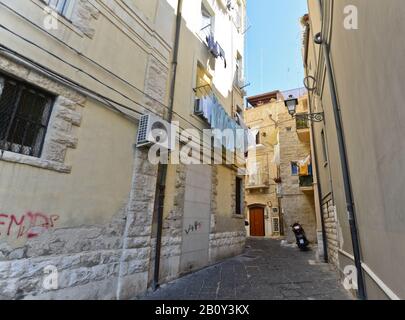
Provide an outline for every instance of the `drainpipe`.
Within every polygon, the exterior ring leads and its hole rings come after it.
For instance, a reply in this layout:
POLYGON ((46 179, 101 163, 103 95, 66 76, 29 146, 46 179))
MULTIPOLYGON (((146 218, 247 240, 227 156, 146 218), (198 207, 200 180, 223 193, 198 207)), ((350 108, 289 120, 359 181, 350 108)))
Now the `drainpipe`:
MULTIPOLYGON (((313 151, 316 170, 317 187, 317 191, 320 204, 320 211, 322 231, 323 250, 324 262, 327 263, 329 262, 327 244, 327 240, 325 226, 325 219, 323 214, 322 201, 322 192, 321 185, 319 179, 319 173, 318 168, 320 168, 319 165, 318 155, 316 151, 315 152, 316 146, 315 132, 314 127, 312 122, 311 127, 311 133, 313 141, 314 147, 314 153, 313 151)), ((309 103, 310 113, 314 112, 313 111, 312 101, 310 97, 309 98, 309 103)))
POLYGON ((364 277, 361 262, 361 257, 360 244, 357 227, 353 193, 351 185, 351 179, 348 164, 347 151, 345 143, 341 114, 341 109, 337 97, 336 85, 333 76, 333 71, 331 61, 329 44, 322 38, 322 34, 318 33, 314 38, 315 43, 322 46, 326 64, 327 74, 331 92, 331 97, 337 134, 338 140, 340 160, 342 169, 346 202, 347 211, 350 228, 355 264, 357 271, 358 297, 361 301, 367 299, 364 281, 364 277))
MULTIPOLYGON (((158 173, 154 211, 157 213, 157 221, 156 242, 155 257, 154 274, 152 287, 155 292, 159 287, 160 261, 163 227, 163 222, 164 204, 168 164, 159 164, 158 173)), ((178 0, 176 22, 175 36, 173 52, 172 69, 169 100, 168 113, 167 121, 171 124, 173 117, 174 97, 176 84, 178 60, 179 46, 181 22, 182 22, 182 6, 183 0, 178 0)))
MULTIPOLYGON (((315 169, 317 182, 317 190, 320 208, 320 213, 322 233, 323 249, 323 254, 324 262, 327 263, 329 262, 327 243, 327 239, 325 225, 325 219, 323 214, 322 201, 322 192, 321 185, 319 179, 319 167, 320 169, 318 155, 316 151, 316 143, 315 132, 314 127, 312 122, 311 124, 311 132, 314 151, 313 153, 315 165, 315 169)), ((309 22, 305 22, 305 32, 306 38, 305 49, 304 66, 308 76, 308 69, 307 62, 309 49, 310 31, 311 31, 310 27, 309 22)), ((309 112, 312 113, 314 112, 312 102, 310 95, 310 90, 308 90, 309 112)))

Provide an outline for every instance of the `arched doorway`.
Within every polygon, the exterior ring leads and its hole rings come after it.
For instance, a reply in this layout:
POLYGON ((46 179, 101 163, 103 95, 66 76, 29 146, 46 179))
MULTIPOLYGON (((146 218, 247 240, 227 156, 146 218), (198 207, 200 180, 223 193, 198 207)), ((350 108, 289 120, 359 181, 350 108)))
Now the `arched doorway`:
POLYGON ((265 235, 265 221, 264 208, 262 207, 252 207, 249 209, 250 223, 250 236, 259 237, 264 237, 265 235))

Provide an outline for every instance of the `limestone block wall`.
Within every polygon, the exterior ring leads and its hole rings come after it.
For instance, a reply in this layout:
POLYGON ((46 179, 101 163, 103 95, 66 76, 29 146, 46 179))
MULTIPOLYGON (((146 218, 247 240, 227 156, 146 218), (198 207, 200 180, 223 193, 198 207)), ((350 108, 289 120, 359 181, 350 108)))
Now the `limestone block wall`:
POLYGON ((299 175, 292 175, 291 162, 302 160, 311 154, 311 150, 310 143, 301 141, 298 136, 296 130, 296 123, 287 112, 286 110, 279 114, 280 126, 280 132, 279 136, 280 142, 280 171, 282 182, 282 196, 281 203, 285 234, 288 242, 295 242, 295 237, 291 229, 290 225, 297 222, 302 224, 307 235, 309 241, 313 243, 317 243, 316 225, 317 227, 315 208, 314 191, 305 193, 300 190, 299 175))
POLYGON ((227 258, 241 254, 245 248, 246 238, 246 232, 244 224, 245 218, 244 216, 240 217, 235 217, 236 205, 236 172, 231 171, 231 199, 230 216, 225 218, 223 216, 219 216, 218 205, 220 190, 218 190, 218 180, 224 178, 219 175, 218 167, 214 166, 212 173, 212 189, 211 220, 211 232, 209 236, 209 260, 211 264, 227 258), (228 225, 225 229, 223 225, 224 219, 227 219, 228 225), (221 225, 216 224, 221 220, 221 225))
MULTIPOLYGON (((72 211, 68 216, 46 216, 41 213, 31 212, 21 218, 9 214, 4 202, 0 208, 1 216, 0 224, 3 228, 5 218, 11 218, 10 223, 18 232, 18 236, 25 235, 24 241, 12 242, 4 238, 7 229, 2 228, 0 238, 0 299, 123 299, 132 298, 146 290, 148 286, 152 240, 152 222, 156 188, 157 166, 150 163, 148 159, 148 149, 133 149, 137 128, 135 124, 128 125, 126 119, 119 120, 111 115, 110 121, 118 121, 117 131, 110 131, 109 135, 122 135, 130 130, 132 145, 128 146, 132 152, 132 157, 125 158, 125 163, 133 169, 127 173, 132 176, 132 182, 128 185, 127 194, 120 194, 123 200, 114 212, 109 212, 107 217, 98 217, 90 215, 87 211, 99 205, 94 199, 92 189, 88 190, 87 200, 82 200, 82 195, 76 197, 81 200, 81 216, 72 211), (54 270, 56 275, 55 287, 50 288, 44 285, 47 270, 54 270)), ((91 102, 95 105, 85 118, 82 114, 87 102, 85 97, 68 87, 23 65, 0 56, 0 70, 25 80, 55 95, 55 99, 41 157, 37 158, 6 152, 0 152, 0 164, 2 168, 2 176, 23 170, 29 172, 26 183, 32 186, 32 190, 39 188, 49 188, 47 181, 55 185, 52 198, 43 198, 37 203, 46 204, 68 195, 58 194, 60 189, 59 182, 70 186, 73 194, 75 183, 81 183, 83 179, 95 179, 95 177, 81 176, 78 182, 74 178, 79 167, 92 166, 88 161, 96 156, 86 149, 78 150, 74 157, 66 151, 77 148, 83 142, 84 130, 90 130, 89 117, 101 119, 99 113, 110 114, 104 105, 91 102), (34 181, 28 177, 33 174, 38 175, 38 179, 34 181), (85 129, 81 128, 82 123, 86 123, 85 129)), ((165 69, 155 61, 148 65, 148 74, 156 80, 160 76, 159 82, 161 86, 165 85, 162 80, 168 77, 162 73, 165 69)), ((106 188, 107 192, 106 197, 117 197, 117 187, 126 181, 109 181, 106 188)), ((163 114, 164 110, 157 97, 150 100, 156 113, 163 114)), ((19 209, 17 193, 12 199, 8 197, 7 206, 19 209)), ((166 239, 168 243, 178 246, 179 240, 172 237, 174 233, 169 232, 166 239)), ((112 168, 107 166, 108 170, 126 171, 126 168, 118 167, 112 168)), ((115 157, 122 157, 128 154, 120 155, 120 146, 115 157)), ((170 250, 162 253, 167 256, 174 252, 170 250)), ((96 160, 103 162, 103 153, 96 160)), ((156 81, 146 83, 156 87, 156 81)), ((68 206, 59 209, 69 212, 68 206)), ((163 88, 158 88, 157 92, 164 93, 163 88)), ((11 179, 8 187, 13 187, 11 179)), ((27 193, 19 195, 27 198, 27 193)), ((101 121, 98 126, 104 126, 101 121)), ((126 141, 120 141, 126 146, 126 141)), ((96 143, 105 143, 101 140, 96 143)))
POLYGON ((242 231, 215 233, 210 233, 210 243, 209 252, 210 262, 214 263, 233 256, 236 256, 242 253, 245 247, 246 241, 246 231, 244 230, 242 231))
POLYGON ((93 21, 99 17, 100 13, 88 0, 78 0, 74 8, 71 19, 73 24, 83 33, 90 38, 93 38, 96 31, 93 21))
POLYGON ((303 194, 301 195, 286 196, 281 200, 281 204, 283 209, 283 217, 285 234, 288 242, 295 242, 295 236, 290 226, 294 223, 298 222, 303 225, 306 235, 308 239, 311 243, 317 243, 316 222, 316 217, 314 213, 314 201, 313 197, 303 194))
POLYGON ((4 56, 0 55, 0 72, 7 73, 13 75, 18 79, 22 79, 39 87, 57 96, 56 100, 54 103, 41 157, 37 158, 10 152, 0 152, 0 160, 15 163, 21 163, 40 168, 52 170, 63 173, 70 173, 72 168, 65 161, 66 152, 68 148, 76 148, 78 141, 74 127, 79 127, 81 123, 81 113, 86 101, 85 97, 71 89, 61 85, 37 72, 4 56))
MULTIPOLYGON (((180 164, 172 167, 169 171, 174 173, 173 186, 169 186, 173 181, 169 180, 166 192, 166 197, 169 198, 173 195, 173 199, 166 199, 165 206, 170 208, 164 218, 163 226, 162 243, 160 263, 160 282, 162 283, 170 281, 178 277, 180 273, 180 264, 182 240, 183 226, 184 202, 186 183, 187 166, 180 164), (172 192, 170 188, 173 188, 173 194, 168 194, 172 192)), ((149 280, 151 282, 153 278, 153 271, 155 260, 155 252, 156 240, 154 237, 152 246, 149 280)))
POLYGON ((133 187, 128 201, 110 223, 103 225, 98 225, 57 229, 49 231, 36 238, 30 239, 25 246, 14 249, 5 242, 0 243, 0 299, 124 299, 131 298, 147 289, 148 272, 151 247, 151 230, 156 170, 154 166, 149 167, 145 161, 147 153, 140 151, 135 153, 133 187), (42 285, 44 280, 44 269, 50 266, 55 267, 58 273, 57 288, 49 290, 42 285))
POLYGON ((325 225, 325 229, 327 241, 327 246, 329 262, 339 268, 339 253, 338 251, 340 246, 339 241, 336 214, 335 207, 332 200, 329 200, 322 205, 323 214, 325 225))

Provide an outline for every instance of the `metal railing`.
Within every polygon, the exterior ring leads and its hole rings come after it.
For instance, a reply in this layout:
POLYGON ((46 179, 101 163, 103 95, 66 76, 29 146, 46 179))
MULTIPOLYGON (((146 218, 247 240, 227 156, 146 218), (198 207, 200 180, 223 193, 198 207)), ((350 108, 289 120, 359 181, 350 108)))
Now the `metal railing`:
POLYGON ((52 107, 53 98, 45 93, 20 82, 1 76, 0 77, 2 83, 2 89, 0 93, 0 149, 4 151, 9 151, 29 156, 40 157, 50 115, 52 107))
POLYGON ((314 182, 312 174, 308 176, 300 176, 299 179, 300 188, 305 188, 312 187, 314 182))
POLYGON ((248 175, 247 178, 247 182, 246 184, 248 188, 257 187, 269 186, 270 184, 269 173, 267 172, 259 172, 257 173, 248 175))
POLYGON ((305 115, 306 114, 297 114, 296 117, 296 129, 299 130, 308 129, 310 128, 309 124, 309 120, 308 119, 305 115), (300 116, 303 115, 304 115, 304 117, 300 116))

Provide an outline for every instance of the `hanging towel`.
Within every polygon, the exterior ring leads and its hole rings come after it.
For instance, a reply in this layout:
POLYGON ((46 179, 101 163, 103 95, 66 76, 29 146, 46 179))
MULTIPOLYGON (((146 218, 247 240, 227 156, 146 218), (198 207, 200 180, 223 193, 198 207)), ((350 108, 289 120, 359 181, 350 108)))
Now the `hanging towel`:
POLYGON ((297 163, 299 167, 299 175, 302 176, 309 176, 310 174, 309 165, 310 167, 310 156, 309 156, 305 159, 297 162, 297 163))
POLYGON ((226 70, 227 67, 227 63, 225 53, 221 46, 218 43, 219 49, 219 57, 221 57, 224 61, 224 66, 226 70))

